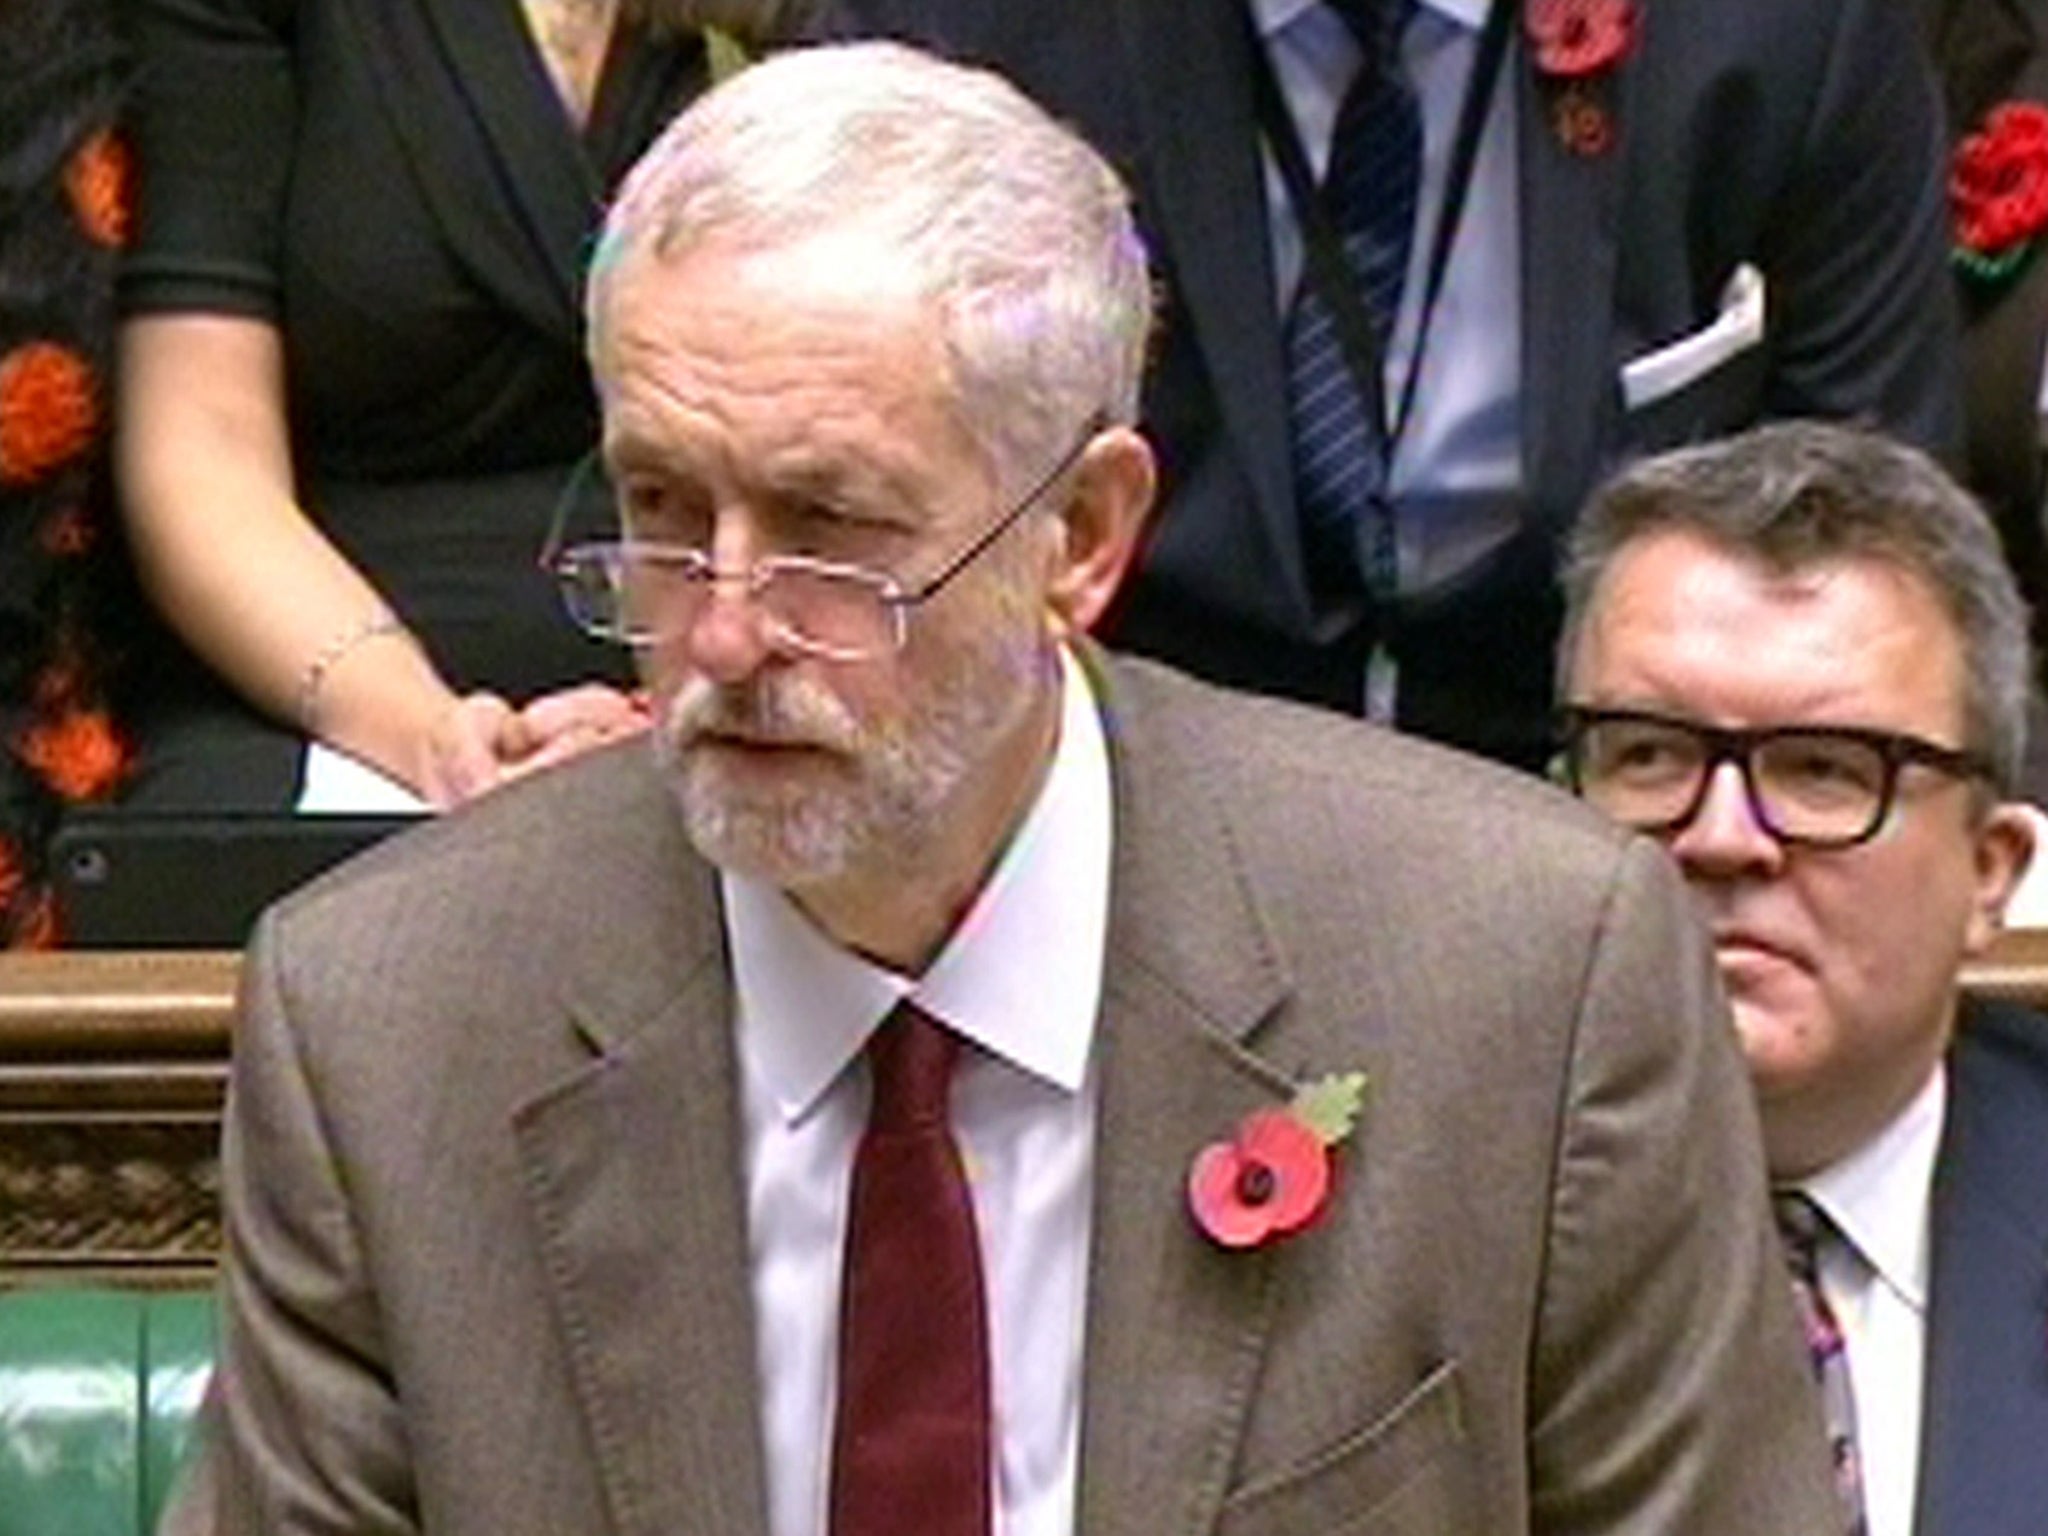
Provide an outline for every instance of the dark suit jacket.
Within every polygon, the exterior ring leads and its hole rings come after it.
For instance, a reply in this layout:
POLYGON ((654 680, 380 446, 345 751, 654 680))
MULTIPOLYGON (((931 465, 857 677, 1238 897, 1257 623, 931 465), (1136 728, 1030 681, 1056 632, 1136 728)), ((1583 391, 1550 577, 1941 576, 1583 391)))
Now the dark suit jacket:
MULTIPOLYGON (((2034 610, 2037 647, 2048 637, 2048 534, 2043 525, 2044 472, 2039 405, 2044 355, 2048 350, 2048 263, 2037 255, 2010 285, 1988 291, 1960 277, 1968 481, 1995 516, 2009 559, 2034 610)), ((1922 19, 1943 87, 1951 142, 1979 129, 1990 108, 2012 99, 2048 103, 2048 7, 2039 0, 1921 0, 1922 19)))
MULTIPOLYGON (((1819 1533, 1830 1521, 1818 1428, 1767 1213, 1752 1100, 1702 942, 1669 862, 1545 786, 1320 712, 1221 694, 1130 664, 1109 674, 1116 836, 1100 1035, 1101 1107, 1084 1389, 1078 1529, 1092 1536, 1513 1533, 1819 1533), (1371 1099, 1322 1220, 1284 1245, 1231 1254, 1209 1244, 1184 1209, 1189 1160, 1299 1076, 1349 1067, 1372 1074, 1371 1099)), ((715 879, 687 844, 643 744, 544 775, 379 849, 270 916, 251 955, 226 1136, 225 1324, 208 1458, 172 1532, 437 1532, 444 1536, 755 1536, 765 1518, 728 974, 715 879)))
MULTIPOLYGON (((1551 578, 1556 536, 1603 470, 1625 455, 1735 428, 1763 414, 1868 415, 1925 444, 1947 447, 1959 436, 1939 106, 1902 0, 1639 0, 1641 43, 1617 75, 1618 148, 1590 159, 1567 152, 1549 123, 1546 96, 1519 46, 1510 54, 1504 87, 1517 92, 1522 236, 1524 538, 1456 595, 1396 627, 1406 726, 1523 761, 1542 757, 1556 607, 1551 578), (1768 346, 1629 419, 1617 385, 1622 364, 1706 325, 1732 272, 1749 261, 1771 284, 1768 346)), ((1132 177, 1148 239, 1166 280, 1165 328, 1145 407, 1164 465, 1163 510, 1110 638, 1221 680, 1356 707, 1369 629, 1329 633, 1311 604, 1293 504, 1287 406, 1241 0, 843 0, 856 21, 996 65, 1089 135, 1132 177)))
POLYGON ((2048 1517, 2048 1313, 2048 1018, 2011 1004, 1969 1003, 1950 1060, 1951 1090, 1933 1192, 1930 1308, 1916 1530, 1920 1536, 2033 1536, 2048 1517))

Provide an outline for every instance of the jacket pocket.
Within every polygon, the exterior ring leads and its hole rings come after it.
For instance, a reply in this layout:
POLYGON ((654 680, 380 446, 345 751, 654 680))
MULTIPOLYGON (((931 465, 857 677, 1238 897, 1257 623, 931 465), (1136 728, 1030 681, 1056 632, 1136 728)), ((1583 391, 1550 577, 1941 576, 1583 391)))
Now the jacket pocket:
POLYGON ((1746 263, 1738 267, 1725 285, 1718 314, 1706 326, 1622 364, 1619 384, 1627 417, 1626 434, 1632 448, 1653 450, 1705 439, 1735 429, 1754 419, 1760 402, 1765 370, 1766 284, 1758 268, 1746 263))
MULTIPOLYGON (((1256 1477, 1231 1493, 1224 1501, 1216 1536, 1336 1536, 1365 1529, 1376 1514, 1392 1515, 1390 1504, 1434 1470, 1441 1470, 1465 1438, 1459 1373, 1455 1361, 1447 1361, 1436 1368, 1390 1411, 1371 1424, 1277 1472, 1256 1477)), ((1392 1528, 1444 1534, 1453 1528, 1434 1518, 1392 1528)))

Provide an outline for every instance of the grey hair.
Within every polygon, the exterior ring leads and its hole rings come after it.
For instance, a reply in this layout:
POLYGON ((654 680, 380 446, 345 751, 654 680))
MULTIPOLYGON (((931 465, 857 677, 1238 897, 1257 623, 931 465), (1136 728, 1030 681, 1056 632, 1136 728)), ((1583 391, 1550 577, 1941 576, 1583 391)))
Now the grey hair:
POLYGON ((1153 307, 1148 267, 1123 183, 1099 154, 999 77, 887 42, 794 49, 753 65, 702 97, 673 121, 627 177, 607 220, 593 264, 588 301, 593 358, 600 357, 609 276, 623 259, 644 250, 667 260, 704 245, 757 251, 824 233, 855 234, 874 243, 936 310, 959 421, 998 478, 1013 483, 1042 470, 1088 419, 1134 423, 1153 307))
POLYGON ((1581 513, 1566 545, 1563 575, 1565 618, 1557 656, 1560 693, 1568 688, 1573 661, 1605 572, 1629 543, 1661 531, 1688 531, 1781 574, 1847 558, 1880 562, 1915 577, 1941 604, 1954 626, 1964 663, 1964 744, 1988 757, 2004 793, 2014 790, 2023 758, 2031 664, 2027 612, 1990 520, 1980 505, 1924 453, 1861 428, 1811 421, 1786 421, 1758 427, 1737 436, 1639 461, 1602 486, 1581 513))

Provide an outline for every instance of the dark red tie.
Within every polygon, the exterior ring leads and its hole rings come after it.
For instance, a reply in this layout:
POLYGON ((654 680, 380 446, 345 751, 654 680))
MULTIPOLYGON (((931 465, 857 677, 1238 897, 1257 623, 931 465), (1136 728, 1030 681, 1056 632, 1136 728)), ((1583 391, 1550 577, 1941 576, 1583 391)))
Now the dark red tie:
POLYGON ((950 1084, 960 1039, 905 1000, 885 1021, 866 1047, 874 1089, 868 1123, 855 1154, 843 1271, 838 1392, 831 1483, 830 1536, 988 1536, 991 1521, 990 1402, 986 1308, 973 1206, 950 1124, 950 1084))

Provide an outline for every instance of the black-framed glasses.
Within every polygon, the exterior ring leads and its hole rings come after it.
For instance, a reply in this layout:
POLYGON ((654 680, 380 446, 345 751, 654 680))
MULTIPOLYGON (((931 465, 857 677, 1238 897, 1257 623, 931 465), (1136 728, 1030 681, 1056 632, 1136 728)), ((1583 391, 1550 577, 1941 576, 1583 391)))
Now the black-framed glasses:
POLYGON ((1870 839, 1883 826, 1894 804, 1900 773, 1913 764, 1959 779, 1995 779, 1991 763, 1979 753, 1947 747, 1910 734, 1863 727, 1808 726, 1726 729, 1650 712, 1573 705, 1560 712, 1567 775, 1572 789, 1617 820, 1644 831, 1668 835, 1685 827, 1698 815, 1717 766, 1732 761, 1740 771, 1750 811, 1758 824, 1781 844, 1825 849, 1850 847, 1870 839))
POLYGON ((630 539, 580 542, 561 548, 562 528, 581 487, 572 484, 557 512, 540 560, 557 582, 571 620, 593 637, 630 645, 649 645, 687 630, 719 584, 737 584, 760 609, 772 639, 791 650, 838 662, 856 662, 891 652, 906 643, 909 611, 934 597, 993 546, 1074 467, 1107 418, 1093 413, 1052 468, 928 578, 908 586, 893 575, 864 566, 801 555, 766 555, 741 572, 720 570, 703 547, 630 539))

